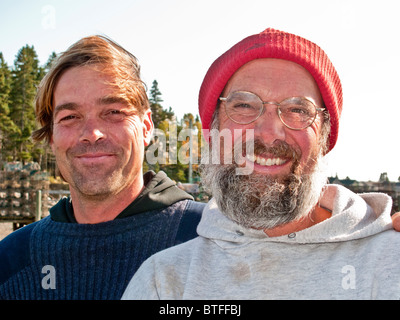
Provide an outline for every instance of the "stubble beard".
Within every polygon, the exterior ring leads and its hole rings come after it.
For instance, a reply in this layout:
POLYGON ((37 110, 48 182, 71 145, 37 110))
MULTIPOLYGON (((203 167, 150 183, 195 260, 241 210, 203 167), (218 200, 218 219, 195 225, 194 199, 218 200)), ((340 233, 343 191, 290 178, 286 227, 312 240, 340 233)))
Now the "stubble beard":
POLYGON ((84 172, 82 168, 72 168, 73 174, 72 178, 73 182, 71 185, 78 191, 81 196, 90 199, 103 200, 107 198, 116 193, 117 186, 121 184, 121 175, 115 170, 104 170, 100 168, 96 167, 86 168, 84 172))
POLYGON ((68 174, 62 174, 63 178, 69 176, 66 180, 75 191, 81 198, 85 198, 89 200, 103 200, 118 193, 128 178, 129 173, 124 171, 120 156, 122 152, 119 148, 106 143, 89 146, 78 145, 67 151, 67 166, 68 174), (101 165, 92 165, 78 166, 73 160, 76 155, 87 153, 85 152, 104 152, 114 154, 117 159, 117 163, 111 167, 104 167, 101 165))

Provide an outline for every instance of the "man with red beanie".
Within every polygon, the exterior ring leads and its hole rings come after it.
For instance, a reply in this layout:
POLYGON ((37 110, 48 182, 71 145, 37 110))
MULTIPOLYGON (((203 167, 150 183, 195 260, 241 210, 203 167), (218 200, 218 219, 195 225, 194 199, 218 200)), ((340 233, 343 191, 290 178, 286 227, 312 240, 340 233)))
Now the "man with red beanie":
POLYGON ((197 230, 200 236, 186 243, 155 254, 140 267, 125 291, 122 299, 400 299, 400 272, 398 266, 400 255, 400 238, 392 228, 391 213, 392 199, 384 194, 374 193, 358 195, 341 186, 326 184, 327 177, 323 158, 336 144, 342 107, 342 88, 338 74, 325 52, 315 44, 296 35, 267 28, 264 32, 249 37, 239 42, 217 59, 208 70, 200 90, 199 109, 205 136, 210 146, 203 155, 210 161, 203 165, 202 180, 214 196, 206 207, 197 230), (225 144, 219 143, 222 136, 225 144))

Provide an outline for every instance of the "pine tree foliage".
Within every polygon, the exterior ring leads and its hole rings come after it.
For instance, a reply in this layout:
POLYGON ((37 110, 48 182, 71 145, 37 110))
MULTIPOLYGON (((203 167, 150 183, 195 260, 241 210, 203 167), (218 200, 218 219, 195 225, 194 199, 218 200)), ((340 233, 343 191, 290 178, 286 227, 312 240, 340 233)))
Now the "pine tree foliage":
POLYGON ((26 45, 19 50, 14 63, 14 67, 12 71, 12 86, 10 94, 10 112, 9 116, 14 123, 19 128, 20 132, 11 136, 13 142, 15 146, 13 157, 18 158, 24 161, 30 159, 33 146, 32 141, 30 138, 32 132, 35 128, 35 123, 34 100, 36 93, 36 88, 44 74, 43 68, 39 66, 39 61, 33 46, 26 45))
POLYGON ((55 53, 52 54, 44 67, 40 66, 36 51, 33 46, 26 45, 19 50, 15 58, 13 67, 9 67, 0 52, 0 145, 1 149, 0 156, 0 161, 40 161, 40 157, 44 152, 43 146, 35 146, 32 141, 31 134, 36 127, 34 104, 37 86, 47 71, 51 62, 55 57, 55 53))
POLYGON ((162 95, 158 87, 158 84, 157 80, 154 80, 151 87, 149 100, 152 113, 152 116, 153 122, 156 128, 158 128, 162 121, 167 120, 165 119, 170 119, 174 116, 174 112, 173 112, 171 107, 170 106, 168 110, 163 108, 161 104, 164 101, 161 97, 162 95))
POLYGON ((2 53, 0 53, 0 151, 0 160, 7 160, 8 153, 13 149, 13 145, 11 141, 9 137, 21 135, 21 132, 15 124, 10 117, 10 95, 12 84, 11 71, 4 60, 2 53))

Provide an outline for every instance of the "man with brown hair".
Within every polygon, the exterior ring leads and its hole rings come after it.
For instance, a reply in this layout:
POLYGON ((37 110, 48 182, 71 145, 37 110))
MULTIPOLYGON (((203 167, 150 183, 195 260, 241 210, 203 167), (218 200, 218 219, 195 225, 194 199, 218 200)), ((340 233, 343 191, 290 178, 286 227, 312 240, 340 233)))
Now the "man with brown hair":
POLYGON ((186 241, 196 236, 196 227, 204 206, 193 201, 192 197, 180 189, 162 172, 141 173, 145 147, 149 144, 154 129, 144 83, 140 80, 140 67, 134 56, 106 37, 92 36, 79 40, 59 57, 41 83, 36 100, 36 114, 41 127, 32 136, 37 142, 44 139, 51 145, 61 177, 69 183, 71 197, 60 200, 50 211, 50 216, 27 226, 11 234, 0 243, 0 299, 119 299, 132 275, 145 259, 158 251, 186 241))

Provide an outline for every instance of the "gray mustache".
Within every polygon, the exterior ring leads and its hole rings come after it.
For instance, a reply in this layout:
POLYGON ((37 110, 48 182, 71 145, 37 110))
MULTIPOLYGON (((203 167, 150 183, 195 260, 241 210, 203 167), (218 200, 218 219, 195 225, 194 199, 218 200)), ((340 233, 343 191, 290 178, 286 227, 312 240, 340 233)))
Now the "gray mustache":
POLYGON ((258 140, 254 140, 254 154, 256 155, 271 154, 277 157, 284 158, 295 159, 293 160, 298 161, 301 157, 301 152, 297 150, 290 146, 287 142, 283 141, 280 140, 275 142, 272 146, 268 146, 264 144, 261 140, 257 139, 258 140))

